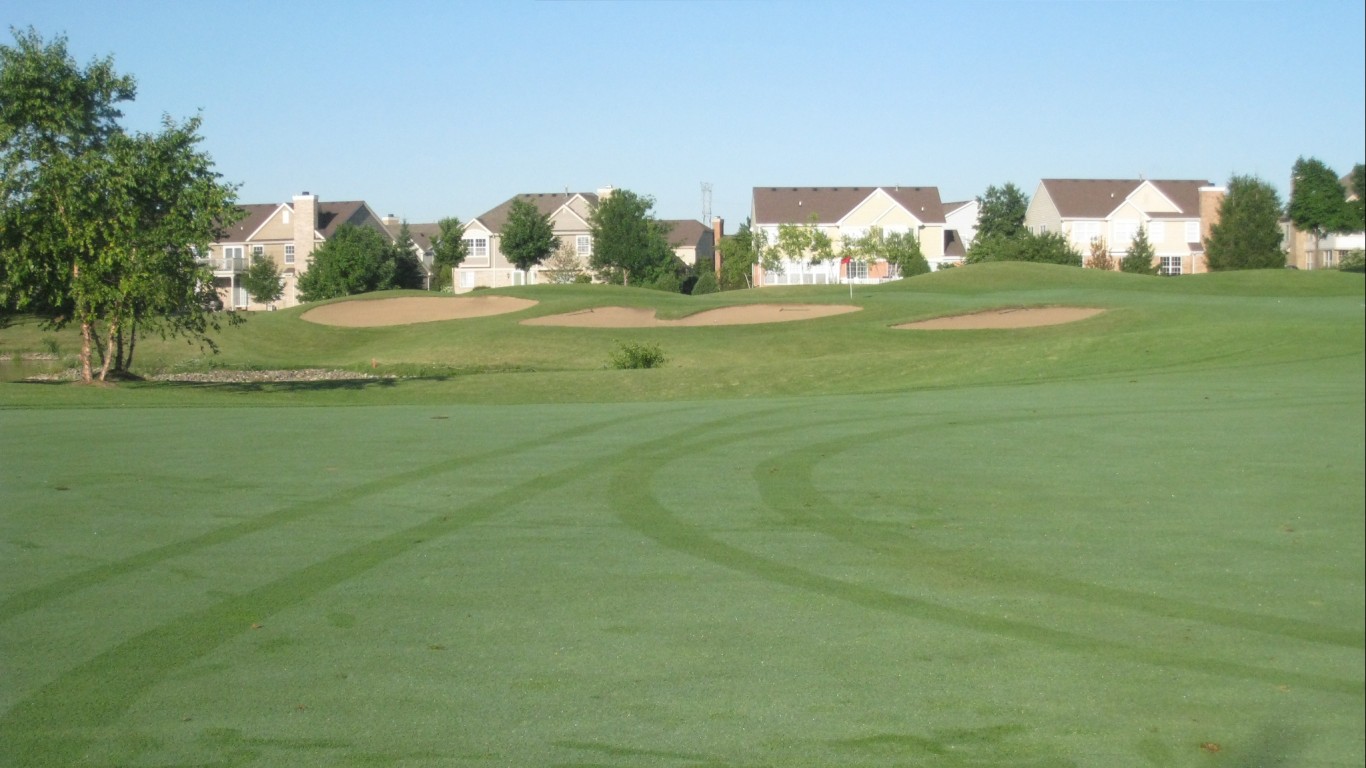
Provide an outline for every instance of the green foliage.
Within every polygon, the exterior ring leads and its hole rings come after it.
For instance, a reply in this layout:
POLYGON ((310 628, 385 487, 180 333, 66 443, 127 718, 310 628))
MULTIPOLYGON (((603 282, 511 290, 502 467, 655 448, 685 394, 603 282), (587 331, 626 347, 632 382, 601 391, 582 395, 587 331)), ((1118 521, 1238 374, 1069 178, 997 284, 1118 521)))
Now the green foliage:
POLYGON ((1147 228, 1140 225, 1125 256, 1121 261, 1120 266, 1121 271, 1132 274, 1153 275, 1157 274, 1159 267, 1155 262, 1156 256, 1155 251, 1147 235, 1147 228))
POLYGON ((1206 244, 1206 257, 1208 268, 1212 271, 1248 269, 1278 269, 1285 267, 1285 254, 1282 248, 1282 234, 1279 222, 1282 206, 1277 192, 1271 185, 1257 177, 1249 175, 1234 175, 1229 181, 1227 193, 1220 206, 1219 222, 1213 226, 1206 244))
POLYGON ((166 117, 159 133, 127 133, 118 125, 119 103, 134 98, 134 78, 115 74, 111 59, 96 60, 82 70, 69 56, 64 36, 46 44, 35 30, 15 31, 16 46, 0 46, 0 215, 0 315, 20 311, 43 317, 57 327, 72 321, 82 329, 81 370, 86 381, 93 377, 92 353, 103 333, 101 377, 130 367, 138 332, 151 330, 159 335, 187 336, 212 349, 209 332, 218 329, 218 319, 206 310, 212 295, 211 275, 197 261, 221 226, 238 218, 233 186, 221 183, 208 155, 198 151, 200 119, 178 123, 166 117))
POLYGON ((859 238, 844 237, 840 252, 840 256, 868 263, 884 261, 893 267, 894 273, 902 277, 909 277, 930 272, 930 267, 922 252, 918 238, 912 232, 898 232, 886 233, 880 227, 872 226, 859 238))
POLYGON ((546 281, 552 284, 568 284, 576 282, 582 276, 586 277, 581 260, 577 252, 576 244, 569 241, 563 241, 553 254, 543 263, 539 273, 546 281))
POLYGON ((251 297, 259 303, 271 304, 277 301, 282 297, 284 288, 280 273, 274 259, 262 254, 253 254, 251 265, 241 279, 241 283, 251 297))
POLYGON ((669 226, 655 219, 652 212, 654 199, 622 188, 599 202, 588 220, 594 243, 590 266, 608 281, 631 285, 659 286, 665 272, 671 272, 676 286, 681 266, 668 242, 669 226))
POLYGON ((1353 168, 1349 176, 1350 193, 1354 197, 1348 204, 1350 231, 1360 232, 1366 230, 1366 165, 1358 163, 1353 168))
POLYGON ((1102 237, 1097 237, 1090 243, 1090 255, 1084 266, 1107 271, 1113 271, 1115 267, 1114 259, 1109 252, 1106 240, 1102 237))
POLYGON ((310 266, 297 282, 300 300, 310 302, 356 294, 401 287, 397 281, 400 275, 398 255, 395 245, 386 234, 370 227, 342 224, 335 232, 332 237, 314 252, 310 266))
POLYGON ((658 345, 632 342, 621 342, 611 357, 611 364, 614 369, 645 369, 661 367, 666 359, 658 345))
POLYGON ((733 235, 723 237, 718 247, 721 252, 721 271, 716 277, 720 290, 731 290, 750 287, 754 267, 758 260, 758 250, 750 224, 747 219, 733 235))
POLYGON ((1338 267, 1340 271, 1359 273, 1366 272, 1366 254, 1361 250, 1356 250, 1348 253, 1341 261, 1338 267))
POLYGON ((512 202, 507 219, 502 229, 499 248, 506 259, 518 269, 524 272, 541 263, 559 247, 559 238, 555 236, 549 214, 541 214, 535 205, 526 199, 519 197, 512 202))
POLYGON ((1333 170, 1318 159, 1299 157, 1292 168, 1292 189, 1287 215, 1298 229, 1312 233, 1317 240, 1331 233, 1353 231, 1351 207, 1346 200, 1346 193, 1333 170))
POLYGON ((394 265, 394 274, 390 287, 406 289, 421 289, 425 287, 426 280, 416 246, 412 239, 408 224, 405 220, 401 225, 399 235, 392 241, 389 257, 394 265))
POLYGON ((451 287, 453 277, 452 270, 460 265, 468 255, 468 246, 463 237, 463 225, 457 217, 442 218, 438 223, 438 235, 432 240, 433 260, 433 273, 432 286, 433 290, 444 290, 451 287))
POLYGON ((974 240, 998 237, 1012 238, 1022 236, 1025 232, 1024 221, 1029 203, 1029 197, 1012 183, 1008 182, 1003 187, 989 186, 985 194, 977 199, 979 206, 978 230, 974 240))
POLYGON ((834 244, 830 237, 820 226, 818 218, 814 213, 808 222, 801 224, 779 224, 776 241, 766 247, 760 255, 765 271, 782 273, 785 261, 790 262, 815 264, 834 258, 834 244))
POLYGON ((720 290, 714 271, 710 270, 701 271, 691 290, 691 295, 701 295, 715 293, 720 290))
POLYGON ((1026 231, 1014 237, 999 235, 975 238, 966 260, 969 264, 1008 261, 1019 261, 1081 267, 1082 255, 1073 248, 1065 236, 1059 233, 1034 234, 1026 231))

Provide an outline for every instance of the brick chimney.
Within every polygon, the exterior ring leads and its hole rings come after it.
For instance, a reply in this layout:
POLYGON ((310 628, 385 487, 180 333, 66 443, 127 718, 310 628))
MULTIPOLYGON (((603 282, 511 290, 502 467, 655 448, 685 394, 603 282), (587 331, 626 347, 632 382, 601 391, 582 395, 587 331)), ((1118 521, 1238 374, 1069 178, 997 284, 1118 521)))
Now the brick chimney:
POLYGON ((724 236, 724 222, 722 217, 718 216, 714 216, 712 221, 713 231, 713 248, 714 252, 713 256, 715 273, 719 280, 721 274, 722 262, 722 252, 720 246, 721 241, 724 236))
POLYGON ((318 225, 318 197, 305 191, 301 194, 293 197, 293 238, 295 249, 295 255, 299 272, 306 270, 316 243, 316 233, 318 225))
MULTIPOLYGON (((1210 186, 1203 186, 1198 189, 1200 210, 1200 241, 1202 245, 1208 240, 1213 226, 1219 223, 1220 217, 1220 208, 1227 191, 1226 187, 1210 186)), ((1204 264, 1192 264, 1191 273, 1204 272, 1208 270, 1207 257, 1204 264)))

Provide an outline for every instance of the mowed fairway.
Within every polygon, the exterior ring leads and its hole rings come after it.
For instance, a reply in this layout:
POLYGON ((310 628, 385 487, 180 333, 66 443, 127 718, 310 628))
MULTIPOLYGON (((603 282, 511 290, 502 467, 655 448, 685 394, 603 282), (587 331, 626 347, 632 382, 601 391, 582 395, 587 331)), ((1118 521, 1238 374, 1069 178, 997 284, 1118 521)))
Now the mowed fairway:
MULTIPOLYGON (((388 382, 282 385, 134 383, 105 388, 0 383, 0 766, 1008 766, 1360 766, 1366 758, 1366 523, 1363 283, 1358 275, 1271 273, 1159 280, 1004 264, 856 291, 854 314, 771 326, 610 330, 527 327, 518 320, 592 306, 650 305, 673 317, 728 301, 849 301, 846 289, 766 290, 693 299, 595 287, 509 291, 540 304, 515 315, 380 329, 326 329, 277 312, 225 333, 222 360, 265 367, 333 366, 419 374, 388 382), (1107 312, 1073 325, 1006 331, 901 331, 890 326, 950 312, 1032 305, 1101 307, 1107 312), (659 370, 603 370, 617 340, 657 342, 671 359, 659 370)), ((25 346, 31 328, 0 329, 0 350, 25 346)), ((149 357, 176 371, 178 347, 149 345, 149 357)))

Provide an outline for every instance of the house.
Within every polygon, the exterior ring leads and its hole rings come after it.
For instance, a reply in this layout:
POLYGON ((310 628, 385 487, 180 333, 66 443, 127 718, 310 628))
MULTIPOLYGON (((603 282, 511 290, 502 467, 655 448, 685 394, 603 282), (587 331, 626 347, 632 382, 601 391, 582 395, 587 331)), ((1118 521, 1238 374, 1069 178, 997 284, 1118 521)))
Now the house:
POLYGON ((944 203, 945 235, 944 254, 941 261, 929 263, 933 270, 939 270, 946 265, 954 266, 962 263, 966 257, 966 251, 976 236, 979 220, 980 202, 976 198, 965 201, 944 203))
POLYGON ((1089 260, 1093 241, 1103 240, 1107 251, 1116 265, 1122 260, 1139 228, 1143 228, 1154 250, 1161 275, 1205 273, 1204 245, 1213 224, 1217 223, 1219 207, 1226 190, 1204 180, 1163 180, 1043 179, 1028 206, 1024 224, 1034 234, 1063 233, 1076 250, 1089 260))
MULTIPOLYGON (((1303 270, 1322 269, 1336 269, 1351 253, 1366 250, 1366 232, 1336 233, 1329 234, 1316 244, 1312 233, 1299 230, 1287 217, 1281 219, 1282 240, 1287 259, 1287 266, 1303 270)), ((1354 190, 1350 174, 1340 179, 1348 200, 1358 200, 1359 190, 1354 190)))
MULTIPOLYGON (((501 287, 542 282, 542 266, 534 266, 524 274, 509 262, 500 249, 501 232, 514 202, 519 199, 532 203, 540 214, 549 216, 553 232, 560 240, 562 248, 568 247, 576 255, 583 270, 588 271, 593 248, 590 220, 597 205, 612 194, 613 188, 609 186, 593 192, 576 192, 519 194, 465 224, 463 237, 468 251, 466 258, 454 271, 453 285, 456 293, 464 293, 479 288, 501 287)), ((698 258, 711 259, 714 251, 713 234, 701 221, 660 221, 671 226, 669 237, 674 252, 686 265, 694 266, 698 258)))
MULTIPOLYGON (((753 189, 751 218, 754 234, 770 247, 777 242, 780 225, 811 225, 831 239, 837 257, 842 239, 862 237, 875 225, 885 232, 915 233, 927 262, 937 265, 945 261, 945 212, 937 187, 886 186, 882 187, 757 187, 753 189)), ((779 261, 776 269, 765 270, 762 259, 754 266, 753 285, 822 284, 844 282, 874 282, 895 278, 891 266, 881 261, 871 264, 834 258, 815 264, 787 259, 779 261)))
MULTIPOLYGON (((439 224, 435 223, 412 224, 408 224, 409 234, 412 241, 412 249, 419 262, 424 279, 424 289, 431 289, 434 264, 433 240, 439 236, 440 230, 439 224)), ((404 222, 392 214, 387 214, 381 221, 389 235, 396 243, 401 232, 404 222)))
POLYGON ((284 292, 279 305, 285 307, 297 304, 297 279, 308 267, 313 251, 334 234, 341 225, 369 226, 387 234, 383 222, 364 201, 324 202, 306 191, 286 203, 249 204, 240 206, 245 215, 225 230, 203 258, 212 268, 215 287, 225 307, 235 309, 265 309, 269 307, 254 302, 241 285, 241 278, 250 266, 252 257, 259 254, 274 260, 284 282, 284 292))

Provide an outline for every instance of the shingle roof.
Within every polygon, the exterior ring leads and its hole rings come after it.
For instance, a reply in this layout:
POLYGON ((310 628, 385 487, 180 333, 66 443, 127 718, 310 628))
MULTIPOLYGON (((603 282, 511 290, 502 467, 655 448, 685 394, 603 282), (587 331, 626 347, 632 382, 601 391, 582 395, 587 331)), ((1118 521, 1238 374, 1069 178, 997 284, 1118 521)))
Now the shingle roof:
MULTIPOLYGON (((1119 180, 1111 179, 1043 179, 1042 184, 1062 218, 1104 219, 1145 181, 1140 179, 1119 180)), ((1207 180, 1149 180, 1159 191, 1181 209, 1182 213, 1171 217, 1198 217, 1200 212, 1199 203, 1199 187, 1213 185, 1207 180)))
POLYGON ((244 240, 261 226, 279 207, 278 203, 270 204, 253 204, 239 205, 238 208, 246 214, 241 219, 224 229, 222 236, 218 238, 216 242, 239 242, 244 240))
POLYGON ((690 246, 696 246, 710 242, 713 236, 712 230, 699 220, 663 220, 659 222, 670 227, 668 238, 671 247, 690 246))
MULTIPOLYGON (((272 216, 280 207, 280 203, 248 204, 237 206, 246 212, 245 216, 225 230, 224 236, 219 238, 216 242, 238 242, 243 240, 254 232, 272 216)), ((320 202, 318 204, 318 230, 325 239, 331 237, 339 226, 350 221, 366 208, 366 203, 362 201, 320 202)), ((292 208, 292 204, 284 204, 288 207, 292 208)))
POLYGON ((818 223, 835 224, 876 191, 880 189, 924 223, 944 223, 944 210, 937 187, 884 186, 880 187, 756 187, 753 191, 755 224, 803 223, 809 221, 814 214, 818 223))
POLYGON ((520 199, 533 203, 542 215, 550 215, 576 196, 582 197, 595 207, 599 201, 597 193, 569 192, 567 193, 528 193, 516 195, 498 206, 476 217, 491 233, 499 233, 506 222, 513 202, 520 199))

